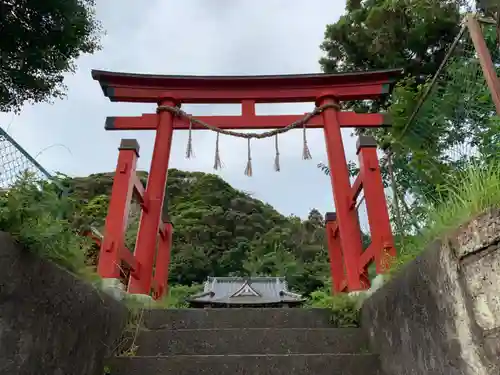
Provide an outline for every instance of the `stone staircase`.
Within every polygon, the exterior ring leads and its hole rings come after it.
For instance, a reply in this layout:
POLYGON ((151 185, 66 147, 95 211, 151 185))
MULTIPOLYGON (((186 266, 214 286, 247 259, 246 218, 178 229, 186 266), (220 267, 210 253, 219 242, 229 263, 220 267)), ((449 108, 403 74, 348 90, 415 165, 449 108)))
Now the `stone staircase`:
POLYGON ((135 339, 135 353, 115 357, 110 364, 111 375, 160 375, 164 374, 179 375, 209 374, 214 375, 300 375, 304 374, 325 375, 381 375, 378 357, 368 352, 368 341, 362 330, 357 328, 334 328, 330 322, 331 311, 323 309, 188 309, 184 310, 148 310, 143 313, 142 327, 135 339))

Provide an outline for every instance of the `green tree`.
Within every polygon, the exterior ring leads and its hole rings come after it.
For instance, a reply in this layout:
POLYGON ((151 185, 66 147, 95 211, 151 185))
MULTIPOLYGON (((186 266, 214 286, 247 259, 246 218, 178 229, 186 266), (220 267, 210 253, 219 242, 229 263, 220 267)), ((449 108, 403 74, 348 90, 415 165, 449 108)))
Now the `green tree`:
POLYGON ((476 2, 478 10, 485 14, 485 16, 490 17, 496 20, 496 33, 497 45, 500 45, 500 3, 496 0, 477 0, 476 2))
POLYGON ((460 27, 461 13, 460 8, 467 2, 462 0, 374 0, 348 0, 345 14, 334 24, 328 25, 325 32, 325 39, 321 46, 326 55, 319 60, 324 72, 397 68, 403 68, 407 74, 425 79, 427 75, 435 73, 450 44, 454 39, 460 27))
MULTIPOLYGON (((406 75, 396 86, 391 96, 375 102, 345 103, 356 110, 367 111, 389 110, 393 120, 392 129, 364 130, 374 136, 382 148, 390 147, 393 152, 392 161, 400 196, 412 196, 413 200, 405 215, 414 220, 418 217, 423 201, 442 198, 441 188, 450 176, 463 168, 472 158, 472 152, 466 152, 466 148, 475 148, 480 158, 487 159, 497 154, 498 137, 492 136, 498 128, 498 122, 493 117, 491 99, 474 56, 472 45, 465 39, 459 43, 433 90, 409 128, 407 126, 419 100, 428 87, 430 78, 435 74, 459 31, 461 21, 467 10, 467 1, 457 0, 374 0, 356 1, 352 0, 347 3, 346 12, 336 24, 326 26, 325 40, 321 46, 326 55, 320 60, 324 72, 397 68, 403 68, 406 75)), ((495 36, 494 30, 485 30, 487 41, 491 48, 495 61, 499 62, 498 49, 494 47, 495 36)), ((389 176, 385 167, 382 171, 387 187, 389 176)), ((317 166, 328 174, 329 170, 323 165, 317 166)))
POLYGON ((99 41, 101 26, 95 16, 95 0, 1 0, 0 5, 0 72, 0 111, 18 111, 25 101, 35 103, 63 97, 65 88, 63 83, 64 73, 76 71, 74 61, 83 53, 92 53, 100 48, 99 41))
MULTIPOLYGON (((483 78, 481 69, 475 57, 470 55, 471 49, 468 53, 460 52, 461 57, 449 62, 443 74, 436 83, 431 93, 422 106, 410 126, 406 126, 426 85, 419 85, 416 90, 409 79, 401 82, 396 88, 393 95, 393 104, 389 109, 394 120, 391 132, 382 136, 392 145, 395 176, 402 193, 410 192, 417 201, 443 199, 441 188, 452 175, 461 170, 471 161, 486 160, 499 156, 498 151, 498 119, 495 115, 491 96, 483 78)), ((494 42, 490 35, 489 42, 494 42)))

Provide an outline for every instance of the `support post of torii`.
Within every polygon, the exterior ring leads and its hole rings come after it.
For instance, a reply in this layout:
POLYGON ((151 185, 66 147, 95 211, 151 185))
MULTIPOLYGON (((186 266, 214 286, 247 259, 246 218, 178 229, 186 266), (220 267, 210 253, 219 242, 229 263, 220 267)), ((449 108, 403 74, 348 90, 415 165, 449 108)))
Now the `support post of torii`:
MULTIPOLYGON (((344 150, 340 125, 338 117, 338 109, 330 108, 323 111, 324 129, 325 139, 330 171, 330 176, 332 185, 337 217, 337 221, 340 233, 340 246, 343 250, 346 271, 347 283, 349 290, 362 290, 361 279, 358 268, 358 264, 362 251, 362 236, 358 224, 357 212, 351 206, 351 187, 347 162, 344 150)), ((338 103, 337 99, 333 96, 328 95, 323 97, 319 98, 317 105, 331 104, 338 103)))
MULTIPOLYGON (((386 70, 339 74, 317 74, 270 76, 173 76, 92 71, 92 77, 100 83, 104 95, 114 102, 130 102, 155 103, 159 106, 178 106, 185 103, 241 103, 243 113, 238 116, 203 116, 197 118, 220 129, 268 129, 285 127, 304 116, 290 115, 256 116, 255 103, 314 102, 318 105, 368 99, 375 99, 390 92, 390 86, 401 74, 402 70, 386 70)), ((144 194, 144 202, 134 256, 137 261, 140 274, 138 278, 131 278, 128 292, 149 295, 153 282, 153 264, 163 208, 173 130, 185 130, 189 128, 189 119, 176 117, 166 110, 156 114, 145 114, 135 117, 108 117, 105 126, 106 130, 156 130, 155 146, 147 185, 144 194)), ((353 291, 365 288, 359 264, 362 253, 362 241, 356 214, 351 205, 352 192, 341 134, 341 127, 378 127, 389 126, 387 117, 381 114, 362 114, 340 111, 333 108, 326 108, 321 116, 316 116, 307 124, 307 128, 324 128, 336 210, 336 227, 338 231, 339 245, 344 258, 347 277, 346 290, 353 291)), ((168 269, 170 252, 168 248, 168 257, 164 258, 161 266, 168 269)), ((343 262, 342 259, 331 259, 330 262, 343 262)), ((330 254, 337 254, 337 249, 330 249, 330 254)), ((204 129, 194 124, 193 129, 204 129)), ((105 262, 106 258, 101 256, 100 261, 105 262)), ((110 210, 108 216, 114 215, 110 210)))

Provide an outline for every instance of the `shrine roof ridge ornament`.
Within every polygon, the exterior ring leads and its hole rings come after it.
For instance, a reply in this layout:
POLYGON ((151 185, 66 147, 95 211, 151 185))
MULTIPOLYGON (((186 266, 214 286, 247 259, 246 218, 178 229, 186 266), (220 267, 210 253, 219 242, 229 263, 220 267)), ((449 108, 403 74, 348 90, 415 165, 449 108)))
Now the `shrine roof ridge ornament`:
POLYGON ((326 94, 334 96, 341 100, 352 100, 376 98, 391 91, 391 86, 403 73, 403 69, 388 69, 372 71, 359 71, 329 74, 323 73, 304 74, 228 76, 220 75, 205 76, 189 75, 167 75, 128 73, 97 70, 92 70, 92 77, 99 82, 105 96, 114 102, 157 102, 163 98, 171 98, 183 103, 237 103, 243 100, 251 100, 257 102, 290 102, 315 101, 319 96, 326 94))

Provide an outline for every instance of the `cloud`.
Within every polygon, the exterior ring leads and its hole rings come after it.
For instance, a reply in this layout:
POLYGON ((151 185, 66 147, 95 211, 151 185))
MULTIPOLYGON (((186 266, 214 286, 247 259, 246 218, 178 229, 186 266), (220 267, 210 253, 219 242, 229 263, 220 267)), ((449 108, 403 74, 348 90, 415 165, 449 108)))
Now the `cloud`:
MULTIPOLYGON (((135 115, 154 111, 154 106, 147 104, 111 103, 102 95, 98 83, 91 79, 90 69, 98 69, 161 74, 238 75, 308 73, 320 71, 318 60, 321 55, 319 47, 327 24, 335 22, 344 10, 345 2, 341 0, 286 1, 278 0, 259 1, 249 0, 191 0, 175 1, 151 0, 146 3, 133 0, 121 0, 119 8, 115 2, 99 1, 97 14, 107 32, 103 40, 103 50, 91 56, 83 56, 77 61, 78 71, 65 77, 69 95, 66 99, 55 103, 26 106, 10 127, 10 134, 33 155, 54 144, 61 144, 66 147, 54 146, 39 154, 38 161, 50 171, 60 171, 75 176, 115 169, 118 146, 121 138, 137 138, 141 146, 140 168, 148 170, 155 135, 151 132, 107 132, 103 129, 105 116, 122 115, 135 115)), ((234 186, 270 203, 285 214, 294 214, 305 217, 311 208, 317 208, 322 212, 334 210, 330 181, 316 166, 318 162, 327 160, 322 130, 308 130, 308 138, 313 160, 301 161, 301 130, 296 130, 279 137, 282 172, 273 172, 274 150, 274 139, 252 141, 254 178, 243 176, 246 160, 246 140, 221 137, 221 154, 225 167, 219 174, 234 186)), ((212 172, 216 134, 206 131, 194 131, 193 138, 196 159, 184 159, 187 133, 179 131, 174 134, 170 166, 181 169, 212 172)), ((313 108, 312 102, 281 105, 258 105, 258 113, 305 113, 313 108)), ((187 105, 183 108, 194 114, 238 114, 239 108, 233 105, 187 105)), ((344 137, 348 158, 355 158, 354 142, 345 131, 344 137)), ((1 124, 9 123, 10 114, 0 116, 1 124)))

